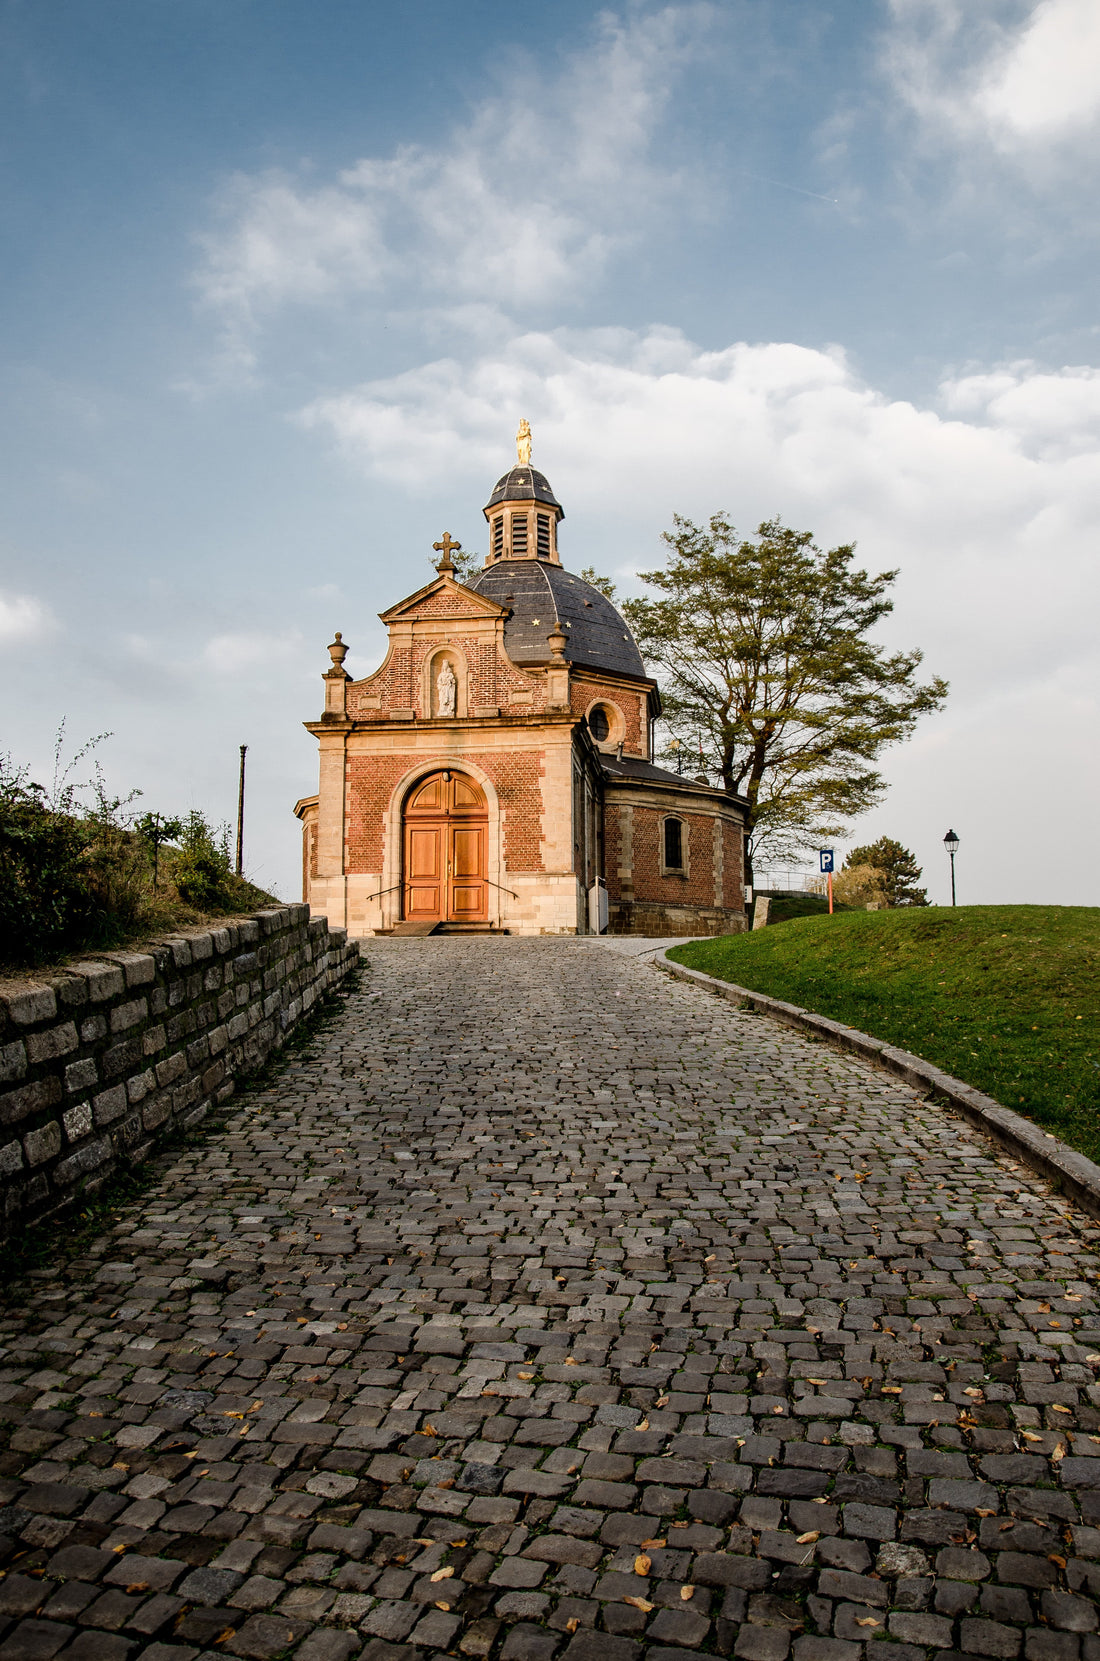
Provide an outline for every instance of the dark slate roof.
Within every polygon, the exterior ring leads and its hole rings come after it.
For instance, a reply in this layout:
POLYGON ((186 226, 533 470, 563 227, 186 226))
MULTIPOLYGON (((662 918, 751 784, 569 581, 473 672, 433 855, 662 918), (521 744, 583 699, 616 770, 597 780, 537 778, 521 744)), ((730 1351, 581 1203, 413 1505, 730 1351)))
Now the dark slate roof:
POLYGON ((500 478, 495 485, 486 507, 490 508, 504 501, 535 500, 554 507, 557 511, 559 520, 564 517, 564 513, 556 499, 545 475, 528 465, 518 464, 500 478))
POLYGON ((504 644, 509 656, 518 664, 546 663, 551 657, 547 637, 559 623, 567 638, 564 655, 572 664, 650 680, 638 648, 626 624, 610 600, 597 589, 553 563, 529 559, 501 561, 483 570, 466 585, 512 612, 505 623, 504 644))
POLYGON ((690 791, 729 796, 739 804, 746 805, 744 797, 726 791, 720 786, 704 785, 689 776, 683 776, 638 758, 624 755, 620 757, 612 753, 602 753, 600 759, 603 772, 612 781, 649 783, 667 785, 690 791))

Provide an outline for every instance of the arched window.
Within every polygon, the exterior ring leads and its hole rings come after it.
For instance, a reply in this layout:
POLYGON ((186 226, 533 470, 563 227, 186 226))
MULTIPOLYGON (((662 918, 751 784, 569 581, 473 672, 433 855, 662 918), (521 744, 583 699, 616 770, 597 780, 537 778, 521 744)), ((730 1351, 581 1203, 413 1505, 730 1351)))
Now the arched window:
POLYGON ((610 725, 607 712, 601 706, 597 706, 589 713, 588 724, 593 737, 598 742, 603 742, 607 740, 610 730, 610 725))
POLYGON ((668 871, 682 871, 684 867, 684 856, 683 821, 678 818, 669 816, 665 819, 663 825, 663 864, 668 871))

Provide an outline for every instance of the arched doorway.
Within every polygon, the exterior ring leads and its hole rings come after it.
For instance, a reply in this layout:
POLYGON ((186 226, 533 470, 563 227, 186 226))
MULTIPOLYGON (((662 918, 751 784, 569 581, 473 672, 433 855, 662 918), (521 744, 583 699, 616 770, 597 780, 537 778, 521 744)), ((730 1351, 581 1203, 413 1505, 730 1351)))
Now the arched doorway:
POLYGON ((485 922, 488 916, 487 846, 488 842, 488 816, 485 796, 471 778, 443 769, 420 781, 411 792, 404 806, 404 887, 405 919, 410 921, 485 922))

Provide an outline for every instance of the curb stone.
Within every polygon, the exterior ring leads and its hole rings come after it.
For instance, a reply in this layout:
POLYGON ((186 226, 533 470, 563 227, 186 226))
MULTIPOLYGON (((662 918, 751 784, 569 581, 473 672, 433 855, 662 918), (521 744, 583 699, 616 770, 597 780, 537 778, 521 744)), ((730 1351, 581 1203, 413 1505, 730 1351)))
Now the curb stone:
POLYGON ((920 1090, 944 1098, 1006 1149, 1059 1185, 1065 1194, 1093 1216, 1100 1216, 1100 1166, 993 1099, 919 1057, 845 1025, 797 1006, 673 962, 663 950, 652 959, 657 968, 736 1004, 746 1005, 788 1026, 824 1039, 833 1046, 875 1064, 920 1090))

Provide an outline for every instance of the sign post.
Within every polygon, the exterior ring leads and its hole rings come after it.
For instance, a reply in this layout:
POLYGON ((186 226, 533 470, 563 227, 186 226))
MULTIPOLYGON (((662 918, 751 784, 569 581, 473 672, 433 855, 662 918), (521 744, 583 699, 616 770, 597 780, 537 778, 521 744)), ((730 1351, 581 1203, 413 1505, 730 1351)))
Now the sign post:
POLYGON ((819 851, 820 872, 827 875, 828 906, 829 914, 832 915, 834 910, 833 895, 834 849, 823 849, 819 851))

